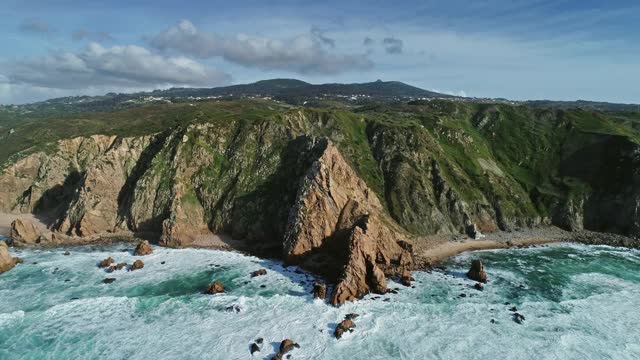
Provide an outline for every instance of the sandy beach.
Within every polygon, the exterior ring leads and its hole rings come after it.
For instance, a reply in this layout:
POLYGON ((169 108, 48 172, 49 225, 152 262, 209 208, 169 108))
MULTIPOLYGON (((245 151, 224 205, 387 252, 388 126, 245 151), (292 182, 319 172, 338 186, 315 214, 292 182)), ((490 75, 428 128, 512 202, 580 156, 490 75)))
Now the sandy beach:
POLYGON ((428 265, 432 265, 448 258, 464 252, 480 250, 497 249, 516 247, 521 247, 551 243, 570 241, 574 241, 574 233, 569 232, 555 227, 540 227, 542 228, 528 229, 510 232, 500 232, 485 234, 483 238, 475 240, 462 235, 437 235, 424 237, 416 239, 414 249, 420 264, 428 265))
POLYGON ((26 219, 30 221, 38 227, 43 233, 48 231, 47 227, 41 219, 37 217, 32 214, 18 214, 4 213, 0 213, 0 236, 10 236, 11 223, 18 218, 22 219, 26 219))

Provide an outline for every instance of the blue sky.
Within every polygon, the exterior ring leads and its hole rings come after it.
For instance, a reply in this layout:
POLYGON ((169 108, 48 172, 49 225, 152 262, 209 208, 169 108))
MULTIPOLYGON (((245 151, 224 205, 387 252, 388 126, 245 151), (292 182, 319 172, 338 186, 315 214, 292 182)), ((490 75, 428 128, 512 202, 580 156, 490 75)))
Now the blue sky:
POLYGON ((336 82, 366 82, 378 79, 402 81, 422 88, 469 96, 518 99, 597 100, 640 104, 640 21, 640 5, 630 1, 561 0, 553 1, 520 0, 370 1, 278 1, 132 0, 91 1, 79 0, 4 0, 0 15, 0 104, 30 102, 58 96, 136 91, 175 86, 212 87, 278 77, 296 78, 315 83, 336 82))

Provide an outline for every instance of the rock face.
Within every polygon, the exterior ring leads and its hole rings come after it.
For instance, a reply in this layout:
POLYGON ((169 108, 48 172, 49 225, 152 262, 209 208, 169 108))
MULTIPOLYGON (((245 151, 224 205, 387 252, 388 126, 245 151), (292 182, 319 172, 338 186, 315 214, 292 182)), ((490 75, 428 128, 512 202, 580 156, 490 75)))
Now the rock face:
MULTIPOLYGON (((160 239, 160 245, 175 247, 199 246, 213 234, 224 234, 243 241, 243 249, 259 255, 277 256, 316 272, 337 285, 329 298, 334 305, 374 292, 385 292, 387 276, 398 276, 414 267, 412 240, 419 235, 468 233, 472 237, 502 229, 552 223, 570 229, 588 229, 640 236, 640 147, 629 136, 583 130, 563 112, 534 111, 503 105, 480 107, 471 104, 434 102, 427 104, 398 105, 400 117, 339 110, 276 109, 267 116, 230 116, 223 121, 203 119, 134 136, 93 135, 59 140, 43 152, 5 154, 13 157, 0 165, 0 211, 10 213, 33 213, 52 220, 46 224, 54 236, 38 236, 37 229, 25 223, 14 223, 12 237, 17 243, 34 244, 45 241, 60 244, 96 240, 105 235, 150 235, 160 239), (513 171, 529 163, 525 172, 513 171), (537 136, 530 136, 532 126, 537 136)), ((587 116, 584 120, 609 127, 611 121, 580 113, 572 113, 573 117, 587 116)))
POLYGON ((141 256, 148 255, 153 253, 153 250, 149 242, 150 241, 145 240, 140 242, 139 242, 135 250, 134 251, 134 255, 137 256, 141 256))
POLYGON ((351 319, 345 319, 337 326, 334 332, 335 338, 340 339, 345 332, 348 332, 353 330, 356 326, 351 319))
POLYGON ((477 281, 481 283, 487 283, 487 275, 484 269, 483 263, 479 260, 473 260, 470 270, 467 273, 467 277, 473 280, 477 281))
POLYGON ((21 259, 12 257, 10 253, 7 245, 4 241, 0 241, 0 274, 10 270, 18 263, 19 263, 21 259))
POLYGON ((327 288, 325 284, 318 283, 314 283, 312 292, 314 299, 319 299, 324 300, 326 297, 327 292, 327 288))
POLYGON ((210 285, 209 286, 205 292, 207 294, 212 295, 225 292, 225 289, 223 284, 219 281, 215 281, 210 285))
POLYGON ((41 231, 30 220, 26 219, 15 219, 11 224, 10 240, 14 243, 19 244, 32 245, 39 244, 46 240, 41 231))

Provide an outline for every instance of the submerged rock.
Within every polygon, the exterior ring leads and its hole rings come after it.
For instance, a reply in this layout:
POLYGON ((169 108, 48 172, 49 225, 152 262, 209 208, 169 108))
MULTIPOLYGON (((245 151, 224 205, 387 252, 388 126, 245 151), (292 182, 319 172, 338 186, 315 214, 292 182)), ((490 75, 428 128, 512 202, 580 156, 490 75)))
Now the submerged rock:
POLYGON ((103 268, 109 267, 111 264, 115 263, 115 260, 111 257, 109 257, 101 261, 98 265, 98 267, 103 268))
POLYGON ((213 295, 218 293, 222 293, 226 291, 225 290, 223 283, 219 281, 214 281, 213 283, 209 285, 209 286, 205 292, 207 294, 213 295))
POLYGON ((262 276, 267 274, 267 270, 265 269, 260 269, 255 271, 254 270, 251 274, 251 277, 255 277, 262 276))
POLYGON ((474 284, 474 288, 477 290, 482 291, 484 288, 483 284, 479 282, 478 282, 474 284))
POLYGON ((144 264, 141 260, 137 260, 130 266, 129 271, 133 271, 135 270, 142 269, 144 268, 144 264))
POLYGON ((350 313, 345 316, 345 320, 353 320, 357 318, 358 316, 359 318, 359 314, 355 313, 350 313))
POLYGON ((314 283, 312 292, 315 299, 319 299, 323 300, 326 298, 327 288, 325 284, 318 283, 314 283))
POLYGON ((0 240, 0 274, 10 270, 17 264, 21 262, 21 259, 12 257, 9 251, 7 244, 3 241, 0 240))
POLYGON ((487 275, 484 269, 484 268, 483 264, 481 260, 475 259, 477 260, 473 260, 470 270, 466 273, 467 277, 478 282, 485 283, 487 283, 487 275))
POLYGON ((135 250, 134 251, 134 255, 137 256, 141 256, 148 255, 153 253, 153 250, 149 242, 150 241, 145 240, 140 242, 139 242, 135 250))
POLYGON ((515 312, 513 315, 513 319, 516 323, 521 324, 524 322, 525 318, 522 314, 515 312))
POLYGON ((116 279, 114 278, 105 278, 103 281, 103 283, 108 284, 110 284, 116 281, 116 279))
POLYGON ((334 332, 335 338, 340 339, 345 332, 352 331, 356 326, 351 319, 345 319, 337 326, 334 332))

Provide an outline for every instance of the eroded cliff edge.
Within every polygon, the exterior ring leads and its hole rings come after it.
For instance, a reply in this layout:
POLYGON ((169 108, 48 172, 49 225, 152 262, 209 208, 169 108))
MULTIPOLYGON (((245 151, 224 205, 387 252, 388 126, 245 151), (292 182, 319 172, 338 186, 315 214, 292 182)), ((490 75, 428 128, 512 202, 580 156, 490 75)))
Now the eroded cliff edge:
POLYGON ((0 178, 0 211, 19 213, 33 213, 46 220, 51 233, 41 236, 27 224, 19 224, 25 237, 14 236, 16 243, 71 243, 97 240, 106 235, 151 236, 167 247, 202 246, 211 234, 224 234, 243 241, 228 244, 258 254, 277 256, 315 271, 338 283, 330 300, 336 304, 386 289, 385 276, 400 274, 415 265, 412 242, 421 235, 491 232, 552 223, 569 230, 584 228, 638 236, 638 145, 626 136, 582 131, 562 112, 535 111, 513 116, 512 109, 488 108, 477 111, 462 107, 447 109, 415 107, 411 119, 389 119, 403 113, 394 108, 392 115, 326 111, 292 110, 249 121, 238 116, 230 120, 178 125, 162 132, 138 136, 96 135, 59 140, 52 151, 27 154, 5 168, 0 178), (514 134, 513 127, 526 129, 514 134))

